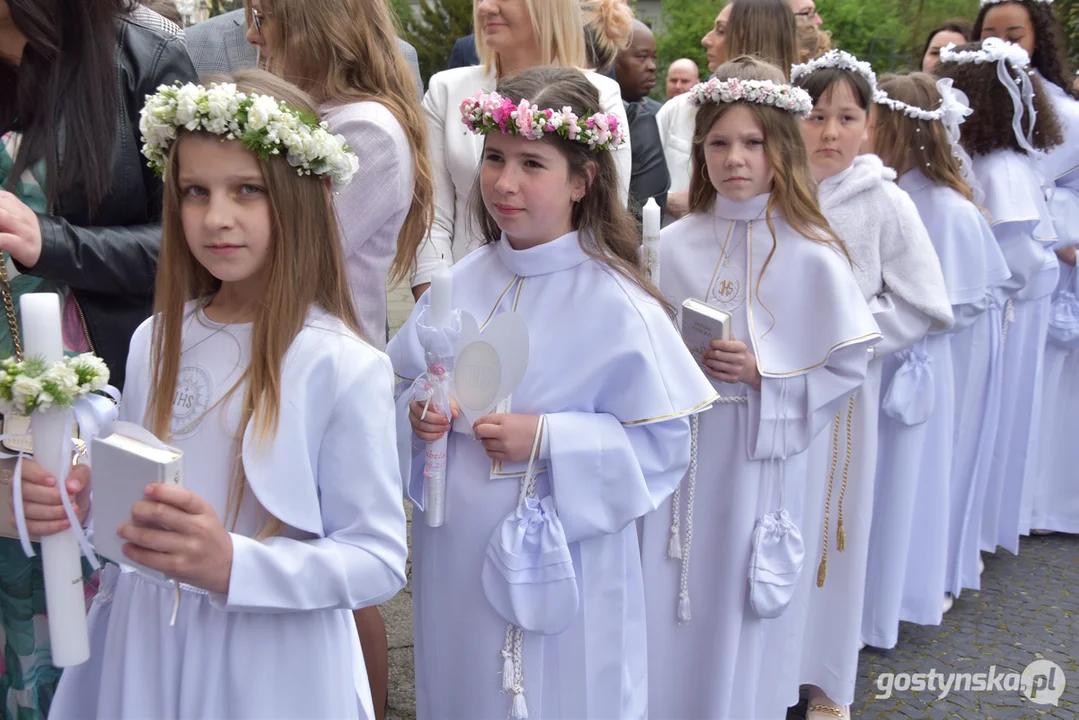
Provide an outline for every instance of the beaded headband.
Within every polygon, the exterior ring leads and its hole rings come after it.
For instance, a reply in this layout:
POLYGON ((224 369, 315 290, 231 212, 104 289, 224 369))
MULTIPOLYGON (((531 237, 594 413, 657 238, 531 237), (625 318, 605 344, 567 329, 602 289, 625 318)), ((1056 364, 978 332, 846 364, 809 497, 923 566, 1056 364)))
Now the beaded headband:
POLYGON ((139 126, 143 142, 142 151, 150 167, 160 176, 164 173, 170 148, 180 130, 208 132, 237 140, 264 160, 283 154, 300 175, 327 175, 339 187, 348 183, 360 165, 343 136, 329 134, 327 124, 311 113, 299 110, 270 96, 239 92, 233 83, 213 83, 207 88, 199 84, 172 85, 160 85, 155 94, 146 96, 146 105, 142 108, 139 126))
POLYGON ((480 92, 462 101, 460 108, 463 122, 472 134, 485 135, 496 128, 506 135, 518 135, 530 140, 538 140, 547 135, 556 135, 564 139, 586 145, 591 149, 603 151, 616 150, 626 142, 628 135, 615 115, 602 113, 586 114, 582 119, 575 115, 570 107, 563 107, 561 111, 542 109, 523 98, 519 105, 495 92, 488 94, 480 92))
POLYGON ((767 105, 801 116, 806 116, 812 111, 813 105, 812 98, 805 90, 789 85, 777 84, 767 80, 744 80, 733 78, 722 80, 715 78, 694 86, 688 93, 689 102, 697 107, 706 104, 725 104, 739 102, 767 105))
POLYGON ((818 70, 828 68, 836 68, 862 75, 868 82, 872 91, 876 91, 877 77, 871 66, 868 62, 858 60, 855 56, 841 50, 831 50, 820 57, 807 63, 792 66, 791 73, 791 82, 796 82, 818 70))

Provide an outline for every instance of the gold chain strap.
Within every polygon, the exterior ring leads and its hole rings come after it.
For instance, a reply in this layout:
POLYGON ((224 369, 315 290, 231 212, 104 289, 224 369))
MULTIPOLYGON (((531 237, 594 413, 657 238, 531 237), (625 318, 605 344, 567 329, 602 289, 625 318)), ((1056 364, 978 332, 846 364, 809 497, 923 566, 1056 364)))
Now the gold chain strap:
POLYGON ((0 250, 0 290, 2 294, 10 332, 15 350, 16 360, 21 361, 23 357, 22 347, 10 284, 7 269, 7 254, 0 250))

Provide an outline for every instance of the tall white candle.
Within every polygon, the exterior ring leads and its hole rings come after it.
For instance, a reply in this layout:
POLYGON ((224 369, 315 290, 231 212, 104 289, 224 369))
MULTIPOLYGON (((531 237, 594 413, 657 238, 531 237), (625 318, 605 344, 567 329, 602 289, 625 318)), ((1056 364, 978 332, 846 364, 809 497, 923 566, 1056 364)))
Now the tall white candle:
MULTIPOLYGON (((70 529, 40 539, 52 660, 56 667, 67 667, 80 664, 89 658, 90 652, 79 546, 74 532, 70 529)), ((56 293, 24 294, 20 299, 24 353, 26 358, 40 357, 50 364, 63 358, 60 298, 56 293)), ((71 457, 65 457, 65 434, 70 409, 53 409, 48 411, 34 413, 31 417, 35 461, 60 482, 65 483, 71 468, 71 457)))
MULTIPOLYGON (((445 521, 445 491, 447 468, 448 433, 437 440, 427 443, 425 455, 424 474, 424 513, 425 523, 430 527, 441 527, 445 521)), ((448 263, 442 260, 432 276, 430 303, 430 316, 433 328, 445 328, 451 323, 452 311, 452 274, 448 263)), ((438 408, 439 412, 448 413, 450 408, 438 408)))
POLYGON ((659 285, 659 252, 661 217, 660 208, 653 198, 649 198, 642 210, 643 239, 642 246, 642 254, 643 264, 647 275, 655 285, 659 285))
POLYGON ((431 292, 430 302, 432 327, 443 328, 449 325, 452 311, 452 275, 449 264, 442 260, 432 275, 431 292))

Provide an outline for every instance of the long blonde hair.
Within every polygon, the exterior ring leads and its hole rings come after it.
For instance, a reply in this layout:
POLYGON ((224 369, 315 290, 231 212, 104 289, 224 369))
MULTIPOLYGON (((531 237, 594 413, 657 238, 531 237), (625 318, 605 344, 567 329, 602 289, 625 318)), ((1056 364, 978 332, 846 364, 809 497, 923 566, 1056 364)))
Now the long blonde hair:
MULTIPOLYGON (((243 434, 250 423, 260 443, 272 442, 276 434, 281 408, 282 367, 285 355, 303 327, 312 306, 318 306, 360 335, 344 268, 344 257, 328 187, 320 176, 299 176, 282 155, 260 161, 271 213, 271 233, 266 286, 256 312, 252 332, 250 365, 228 395, 244 385, 235 470, 229 491, 229 513, 235 522, 244 494, 246 482, 241 456, 243 434)), ((166 442, 170 436, 173 405, 180 367, 185 304, 191 301, 207 302, 222 286, 195 258, 188 247, 182 223, 178 149, 190 133, 182 130, 170 150, 164 182, 162 237, 157 273, 151 355, 152 388, 145 420, 150 430, 166 442)), ((301 110, 317 112, 313 102, 298 89, 264 71, 238 71, 232 78, 240 91, 270 95, 301 110)), ((278 534, 285 525, 271 515, 259 533, 261 537, 278 534)))
MULTIPOLYGON (((915 119, 881 104, 876 104, 873 111, 875 132, 874 151, 886 165, 901 173, 905 171, 908 165, 919 170, 933 183, 950 187, 973 202, 972 190, 962 176, 959 161, 952 152, 944 124, 939 120, 932 121, 915 119)), ((942 99, 933 76, 919 72, 904 76, 889 74, 880 79, 878 87, 894 99, 913 106, 932 111, 941 105, 942 99)))
MULTIPOLYGON (((390 282, 400 281, 406 276, 433 219, 433 177, 428 158, 426 120, 419 103, 414 77, 398 45, 394 22, 386 0, 263 0, 264 13, 271 19, 281 50, 266 68, 295 84, 313 97, 318 104, 374 101, 383 105, 394 115, 407 137, 412 157, 414 182, 413 201, 399 235, 396 254, 390 269, 390 282)), ((364 148, 354 148, 363 163, 364 148)))
MULTIPOLYGON (((531 23, 536 43, 540 53, 539 65, 553 65, 582 68, 588 65, 580 0, 523 0, 531 23)), ((474 29, 477 53, 486 72, 499 69, 497 52, 486 44, 484 30, 480 23, 479 16, 474 11, 474 29)))

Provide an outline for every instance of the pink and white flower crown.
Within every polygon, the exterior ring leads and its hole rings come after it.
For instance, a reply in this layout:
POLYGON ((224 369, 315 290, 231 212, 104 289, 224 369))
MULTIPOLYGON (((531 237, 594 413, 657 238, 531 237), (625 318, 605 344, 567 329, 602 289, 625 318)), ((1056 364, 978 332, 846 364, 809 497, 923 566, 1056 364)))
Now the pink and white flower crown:
POLYGON ((746 80, 731 78, 724 80, 713 78, 693 87, 688 94, 690 103, 696 106, 707 104, 726 104, 738 102, 767 105, 801 116, 807 116, 813 109, 812 97, 804 89, 784 84, 777 84, 767 80, 746 80))
POLYGON ((587 114, 579 118, 570 107, 563 107, 561 111, 542 109, 523 98, 518 105, 495 92, 489 93, 480 92, 462 101, 460 108, 463 122, 473 134, 484 135, 496 129, 507 135, 518 135, 530 140, 538 140, 547 135, 556 135, 564 139, 586 145, 591 149, 603 151, 616 150, 627 142, 628 135, 616 116, 602 113, 587 114))
MULTIPOLYGON (((981 0, 980 6, 983 8, 987 6, 1001 3, 1010 1, 1012 0, 981 0)), ((1046 4, 1052 4, 1054 0, 1032 0, 1032 2, 1040 2, 1046 4)))

